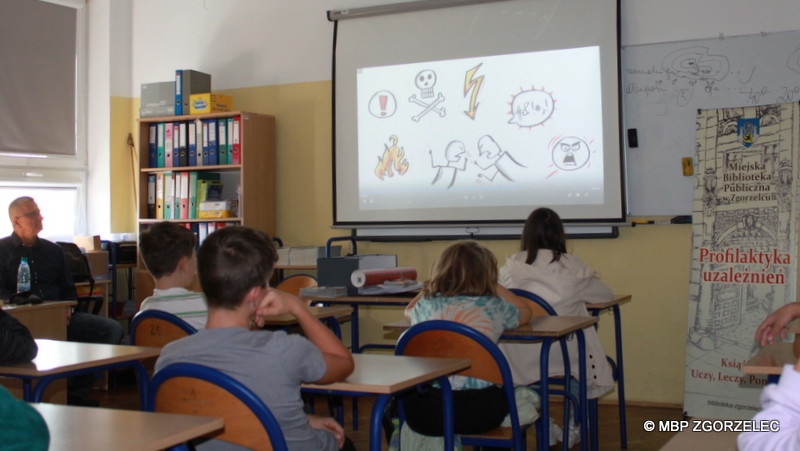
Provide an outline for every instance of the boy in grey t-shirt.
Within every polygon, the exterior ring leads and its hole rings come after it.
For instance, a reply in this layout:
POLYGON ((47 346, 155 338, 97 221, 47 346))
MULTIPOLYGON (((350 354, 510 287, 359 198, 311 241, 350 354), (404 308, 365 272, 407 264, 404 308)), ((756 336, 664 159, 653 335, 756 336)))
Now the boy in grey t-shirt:
MULTIPOLYGON (((345 438, 342 427, 333 419, 304 414, 299 385, 304 382, 325 384, 343 380, 352 373, 354 366, 352 355, 329 329, 312 316, 305 304, 296 297, 267 286, 277 254, 271 240, 265 233, 243 227, 226 227, 208 236, 198 252, 198 273, 208 306, 208 320, 204 331, 171 343, 164 348, 156 366, 156 371, 171 363, 182 362, 196 363, 218 369, 245 385, 264 401, 276 418, 291 451, 337 450, 343 446, 345 438), (306 337, 278 332, 248 330, 250 321, 263 326, 263 317, 288 313, 296 317, 306 337)), ((226 442, 212 440, 201 445, 200 449, 225 450, 242 448, 226 442)))

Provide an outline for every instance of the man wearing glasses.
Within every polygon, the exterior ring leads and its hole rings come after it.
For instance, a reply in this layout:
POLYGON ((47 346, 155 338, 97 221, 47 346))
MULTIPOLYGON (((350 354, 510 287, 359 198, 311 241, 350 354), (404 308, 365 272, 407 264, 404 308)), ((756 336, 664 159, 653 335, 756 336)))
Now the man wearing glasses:
MULTIPOLYGON (((8 209, 13 228, 13 234, 0 240, 0 299, 7 300, 16 292, 17 272, 22 257, 27 257, 31 270, 31 293, 46 301, 74 300, 78 298, 72 276, 68 268, 63 250, 59 245, 38 236, 42 229, 43 217, 34 199, 30 197, 21 197, 11 202, 8 209)), ((74 312, 69 319, 67 330, 67 340, 77 342, 119 344, 123 333, 121 325, 114 320, 83 312, 74 312)), ((97 401, 89 400, 87 396, 93 383, 93 375, 74 377, 69 383, 68 403, 79 405, 97 405, 97 401)))

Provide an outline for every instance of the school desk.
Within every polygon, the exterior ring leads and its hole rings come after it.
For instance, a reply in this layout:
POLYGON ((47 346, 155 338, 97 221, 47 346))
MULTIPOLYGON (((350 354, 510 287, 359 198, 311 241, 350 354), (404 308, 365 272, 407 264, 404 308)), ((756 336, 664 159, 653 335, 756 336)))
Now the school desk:
POLYGON ((145 405, 148 382, 147 372, 139 360, 160 355, 161 348, 72 342, 43 339, 35 339, 39 349, 37 357, 29 363, 0 366, 0 376, 23 379, 23 400, 40 403, 44 392, 52 381, 59 379, 129 366, 135 369, 142 405, 145 405), (32 392, 31 386, 34 379, 39 380, 32 392))
POLYGON ((41 414, 47 424, 50 435, 50 448, 62 451, 91 451, 95 450, 136 451, 154 451, 168 448, 221 429, 224 425, 222 418, 88 407, 65 406, 43 403, 34 403, 30 405, 41 414))
POLYGON ((783 370, 783 366, 787 364, 794 364, 798 361, 793 352, 793 343, 789 342, 778 342, 773 345, 769 345, 760 349, 758 353, 745 362, 742 366, 742 372, 745 374, 756 374, 767 375, 768 383, 777 383, 783 370))
POLYGON ((67 309, 70 309, 78 303, 75 301, 47 301, 34 305, 4 305, 3 310, 8 314, 14 317, 28 328, 34 338, 43 338, 57 340, 66 340, 67 334, 67 309))
POLYGON ((393 349, 394 345, 370 344, 362 346, 359 345, 359 306, 407 306, 416 295, 416 292, 395 295, 379 296, 346 296, 334 298, 326 298, 313 296, 309 297, 301 297, 301 299, 315 303, 320 303, 326 305, 348 305, 352 308, 351 321, 351 352, 355 354, 360 353, 363 349, 370 348, 393 349))
MULTIPOLYGON (((6 313, 15 318, 28 328, 34 338, 42 338, 65 341, 67 337, 67 310, 78 304, 76 301, 46 301, 35 305, 28 304, 24 305, 4 305, 3 309, 6 313)), ((54 383, 44 401, 61 404, 67 404, 67 392, 66 381, 61 380, 54 383)), ((17 398, 23 398, 23 386, 22 381, 14 379, 5 379, 0 382, 17 398)))
MULTIPOLYGON (((312 316, 320 320, 327 319, 333 319, 330 322, 334 328, 334 332, 339 338, 341 335, 338 322, 335 317, 351 314, 353 308, 342 306, 333 306, 331 307, 309 307, 312 316)), ((265 318, 265 326, 270 326, 283 327, 292 326, 298 324, 296 317, 290 314, 276 316, 272 316, 265 318)))
MULTIPOLYGON (((416 357, 375 354, 354 354, 355 370, 345 381, 325 385, 305 384, 301 387, 303 392, 348 396, 378 395, 371 414, 370 431, 370 451, 381 451, 382 420, 384 411, 392 396, 422 384, 438 379, 444 384, 449 384, 446 376, 468 368, 471 364, 469 359, 416 357)), ((452 419, 452 402, 444 402, 444 417, 452 419)), ((452 443, 453 437, 446 434, 445 443, 451 443, 446 449, 453 449, 452 443)), ((443 396, 448 397, 447 390, 443 390, 443 396)))
MULTIPOLYGON (((542 342, 542 351, 540 355, 540 380, 547 380, 549 376, 549 350, 554 339, 560 340, 573 333, 577 335, 579 352, 579 395, 580 413, 579 418, 588 418, 588 405, 586 379, 585 341, 583 330, 597 323, 597 317, 545 316, 536 316, 528 323, 511 330, 506 330, 501 337, 501 341, 508 342, 542 342)), ((538 436, 539 440, 537 449, 547 449, 549 445, 549 412, 549 402, 542 402, 540 416, 536 426, 545 425, 538 436)), ((394 331, 404 331, 410 327, 410 322, 406 320, 386 324, 383 330, 394 331)), ((585 451, 590 445, 593 450, 597 450, 597 440, 585 440, 581 440, 581 449, 585 451)), ((542 400, 549 399, 549 384, 541 383, 539 391, 542 400)), ((581 437, 589 437, 588 421, 581 421, 581 437)))

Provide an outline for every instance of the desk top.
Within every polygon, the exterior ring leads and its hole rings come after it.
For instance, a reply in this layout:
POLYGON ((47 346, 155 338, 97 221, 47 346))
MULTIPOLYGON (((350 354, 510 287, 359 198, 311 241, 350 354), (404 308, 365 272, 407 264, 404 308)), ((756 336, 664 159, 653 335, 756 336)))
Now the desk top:
POLYGON ((162 348, 101 344, 94 344, 42 339, 35 339, 39 349, 37 357, 31 363, 21 363, 12 365, 0 366, 0 374, 5 375, 40 377, 76 370, 159 356, 162 348))
POLYGON ((784 364, 794 364, 798 361, 793 352, 793 343, 789 342, 780 342, 773 345, 764 347, 754 356, 742 365, 742 372, 746 374, 781 375, 784 364))
MULTIPOLYGON (((511 330, 506 330, 501 337, 505 340, 512 339, 516 337, 524 338, 529 337, 545 337, 556 338, 566 335, 579 329, 583 329, 592 325, 598 322, 598 318, 594 317, 550 316, 537 316, 532 318, 530 322, 511 330)), ((404 331, 410 327, 410 321, 404 320, 391 323, 384 325, 383 329, 389 331, 404 331)))
POLYGON ((9 313, 12 311, 30 311, 45 310, 53 308, 62 307, 72 306, 77 305, 77 301, 46 301, 35 305, 30 304, 18 305, 3 305, 2 309, 9 313))
POLYGON ((29 404, 42 415, 50 432, 50 449, 57 449, 65 451, 110 450, 153 451, 167 448, 218 430, 223 428, 223 418, 123 410, 56 405, 43 403, 29 404))
POLYGON ((613 300, 607 302, 586 304, 586 308, 590 310, 601 310, 609 308, 615 305, 620 305, 631 301, 633 297, 629 294, 617 294, 613 300))
MULTIPOLYGON (((352 313, 352 307, 337 306, 333 307, 308 307, 314 317, 318 319, 340 316, 346 315, 352 313)), ((278 316, 274 316, 265 318, 265 325, 274 326, 288 326, 297 324, 296 316, 289 314, 278 316)))
MULTIPOLYGON (((343 304, 352 304, 356 305, 363 304, 408 304, 417 295, 417 291, 416 292, 402 293, 392 296, 345 296, 333 298, 313 297, 300 297, 302 299, 313 302, 319 302, 343 304)), ((628 294, 615 295, 613 300, 602 303, 586 304, 587 309, 597 309, 601 310, 609 308, 615 305, 619 305, 632 301, 632 296, 628 294)))
POLYGON ((303 388, 308 388, 380 394, 391 394, 441 376, 451 374, 471 367, 470 359, 416 357, 379 354, 354 354, 355 368, 353 373, 344 381, 328 385, 303 384, 303 388))

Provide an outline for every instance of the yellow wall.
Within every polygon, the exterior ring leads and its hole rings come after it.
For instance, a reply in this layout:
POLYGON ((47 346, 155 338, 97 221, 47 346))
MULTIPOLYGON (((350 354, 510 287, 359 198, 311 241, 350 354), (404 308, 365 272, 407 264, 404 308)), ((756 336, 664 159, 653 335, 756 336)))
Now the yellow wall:
MULTIPOLYGON (((633 302, 622 307, 627 395, 628 401, 678 405, 683 403, 683 384, 691 247, 691 225, 652 225, 621 229, 618 239, 578 240, 571 242, 571 250, 598 271, 615 292, 633 294, 633 302)), ((331 111, 331 82, 325 81, 219 91, 234 96, 234 109, 275 115, 277 127, 277 233, 287 246, 323 245, 330 236, 345 235, 347 231, 329 229, 332 222, 331 111)), ((421 280, 427 278, 431 263, 449 243, 444 241, 415 243, 377 243, 359 242, 359 253, 397 253, 400 265, 417 267, 421 280)), ((133 133, 139 99, 115 99, 112 104, 112 180, 128 178, 130 157, 117 145, 120 137, 117 128, 133 133)), ((368 309, 363 316, 361 342, 375 342, 385 339, 381 324, 402 319, 402 309, 394 307, 368 309)), ((127 189, 117 188, 112 193, 112 224, 123 232, 135 229, 132 197, 127 189)), ((613 355, 613 317, 604 314, 601 318, 600 333, 608 355, 613 355)), ((517 241, 485 241, 485 245, 495 253, 500 261, 517 250, 517 241)))

